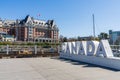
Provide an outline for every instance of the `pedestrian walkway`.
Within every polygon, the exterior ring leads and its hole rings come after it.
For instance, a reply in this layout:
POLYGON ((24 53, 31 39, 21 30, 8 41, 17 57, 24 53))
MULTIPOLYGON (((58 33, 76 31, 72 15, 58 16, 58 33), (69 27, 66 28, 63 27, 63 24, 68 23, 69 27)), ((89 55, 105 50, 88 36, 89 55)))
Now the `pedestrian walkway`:
POLYGON ((46 57, 48 58, 23 58, 5 59, 0 59, 0 80, 120 80, 120 71, 117 71, 104 68, 88 64, 84 63, 76 62, 68 60, 60 59, 56 58, 52 58, 46 57))

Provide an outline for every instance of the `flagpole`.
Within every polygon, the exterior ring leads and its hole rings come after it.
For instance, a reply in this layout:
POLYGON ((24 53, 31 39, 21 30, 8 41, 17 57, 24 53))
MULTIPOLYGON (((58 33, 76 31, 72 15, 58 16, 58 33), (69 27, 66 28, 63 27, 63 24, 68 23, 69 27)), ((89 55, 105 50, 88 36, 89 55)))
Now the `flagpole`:
POLYGON ((92 14, 93 20, 93 34, 95 40, 95 23, 94 14, 92 14))

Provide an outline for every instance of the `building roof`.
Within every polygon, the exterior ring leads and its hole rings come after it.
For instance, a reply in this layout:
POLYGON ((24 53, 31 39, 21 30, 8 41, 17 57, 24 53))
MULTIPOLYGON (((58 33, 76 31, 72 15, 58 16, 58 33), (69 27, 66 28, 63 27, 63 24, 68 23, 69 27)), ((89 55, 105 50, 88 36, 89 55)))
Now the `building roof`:
POLYGON ((42 26, 45 25, 46 22, 41 20, 34 19, 34 18, 29 16, 28 14, 25 18, 26 19, 21 20, 20 23, 22 25, 27 25, 25 26, 30 25, 34 26, 38 25, 42 26))
POLYGON ((115 31, 109 30, 109 32, 116 33, 120 33, 120 31, 115 31))
POLYGON ((3 23, 3 26, 8 27, 9 27, 13 26, 18 25, 22 27, 23 25, 23 27, 26 26, 26 27, 30 26, 40 28, 44 29, 42 28, 54 30, 59 30, 57 26, 58 25, 56 25, 54 20, 48 20, 47 22, 43 20, 35 19, 29 15, 28 15, 24 18, 26 19, 18 20, 19 19, 15 20, 5 20, 1 23, 3 23))
POLYGON ((23 25, 33 20, 28 14, 25 18, 26 19, 21 20, 20 23, 21 24, 23 25))
POLYGON ((3 26, 11 26, 15 25, 16 21, 17 20, 4 20, 3 22, 3 26))

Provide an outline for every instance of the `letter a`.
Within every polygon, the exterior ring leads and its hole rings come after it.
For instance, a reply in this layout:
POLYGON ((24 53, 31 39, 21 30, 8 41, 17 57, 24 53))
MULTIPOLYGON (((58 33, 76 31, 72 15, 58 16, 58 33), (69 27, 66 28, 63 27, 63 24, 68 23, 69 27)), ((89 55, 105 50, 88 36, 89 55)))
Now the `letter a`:
POLYGON ((112 51, 108 42, 108 40, 101 40, 101 42, 99 44, 96 55, 97 56, 109 57, 113 57, 113 55, 112 51))

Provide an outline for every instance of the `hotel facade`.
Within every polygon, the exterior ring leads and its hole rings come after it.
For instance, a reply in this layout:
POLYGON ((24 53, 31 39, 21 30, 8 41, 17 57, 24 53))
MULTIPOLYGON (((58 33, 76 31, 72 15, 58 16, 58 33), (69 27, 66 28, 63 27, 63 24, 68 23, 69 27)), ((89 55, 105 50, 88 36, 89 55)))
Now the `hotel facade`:
POLYGON ((57 26, 58 25, 56 25, 54 20, 50 20, 46 21, 35 19, 34 18, 29 16, 28 14, 25 18, 26 19, 20 20, 8 20, 2 21, 1 19, 0 24, 0 30, 1 32, 5 32, 10 35, 14 36, 14 39, 15 37, 17 41, 27 41, 42 42, 59 42, 59 37, 58 39, 59 35, 59 30, 57 26))

